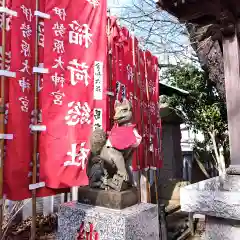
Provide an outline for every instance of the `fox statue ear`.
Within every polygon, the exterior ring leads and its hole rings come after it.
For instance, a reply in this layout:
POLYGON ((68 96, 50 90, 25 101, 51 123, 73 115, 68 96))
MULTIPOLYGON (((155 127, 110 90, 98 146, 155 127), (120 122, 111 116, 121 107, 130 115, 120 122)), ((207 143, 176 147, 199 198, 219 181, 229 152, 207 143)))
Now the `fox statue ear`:
POLYGON ((129 100, 128 105, 129 110, 132 110, 132 104, 129 100))
POLYGON ((126 105, 130 103, 129 102, 125 97, 122 102, 122 104, 126 105))
POLYGON ((125 105, 126 103, 126 98, 123 98, 122 103, 123 104, 125 105))
POLYGON ((115 108, 119 106, 121 104, 119 100, 115 100, 114 107, 115 108))
POLYGON ((125 98, 123 101, 123 104, 128 106, 128 109, 131 110, 132 109, 132 105, 130 101, 129 100, 125 98))

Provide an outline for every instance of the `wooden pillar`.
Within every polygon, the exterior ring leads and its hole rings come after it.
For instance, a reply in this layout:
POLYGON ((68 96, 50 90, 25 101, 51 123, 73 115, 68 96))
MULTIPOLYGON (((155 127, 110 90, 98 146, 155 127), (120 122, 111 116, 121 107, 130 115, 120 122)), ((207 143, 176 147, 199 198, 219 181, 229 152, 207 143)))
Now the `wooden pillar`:
POLYGON ((235 33, 234 36, 223 39, 223 49, 224 67, 225 81, 226 99, 227 103, 228 123, 230 146, 231 161, 231 165, 240 165, 240 60, 239 41, 235 33))

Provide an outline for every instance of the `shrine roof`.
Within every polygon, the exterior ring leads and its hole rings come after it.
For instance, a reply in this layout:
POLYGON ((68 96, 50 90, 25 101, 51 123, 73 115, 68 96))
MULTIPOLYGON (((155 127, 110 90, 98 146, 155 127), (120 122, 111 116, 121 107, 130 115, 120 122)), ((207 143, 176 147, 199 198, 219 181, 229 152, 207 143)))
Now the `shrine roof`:
POLYGON ((193 23, 202 25, 218 23, 226 20, 231 22, 234 21, 240 17, 240 0, 157 0, 157 6, 162 9, 165 10, 176 17, 182 22, 187 21, 193 23))
POLYGON ((170 96, 174 94, 178 95, 185 96, 189 95, 189 92, 185 90, 175 87, 169 85, 162 82, 159 83, 160 95, 165 95, 170 96))

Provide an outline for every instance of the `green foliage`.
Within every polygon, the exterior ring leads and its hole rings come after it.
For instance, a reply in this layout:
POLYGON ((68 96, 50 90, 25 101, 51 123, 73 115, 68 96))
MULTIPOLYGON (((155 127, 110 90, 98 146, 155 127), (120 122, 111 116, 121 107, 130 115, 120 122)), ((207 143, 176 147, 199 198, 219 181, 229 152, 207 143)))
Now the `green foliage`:
POLYGON ((189 91, 189 96, 185 97, 176 95, 169 97, 168 102, 171 107, 182 112, 185 118, 186 123, 195 131, 201 131, 204 135, 205 139, 204 141, 205 151, 207 150, 213 157, 217 157, 213 149, 214 149, 214 143, 218 149, 218 154, 220 149, 223 149, 223 153, 226 163, 229 161, 229 146, 227 128, 227 118, 226 103, 219 98, 218 91, 210 81, 204 71, 192 65, 188 65, 184 65, 176 66, 169 69, 164 73, 164 77, 171 85, 189 91))
POLYGON ((206 134, 210 133, 220 134, 224 133, 227 129, 226 104, 222 102, 218 96, 217 90, 212 84, 207 77, 204 71, 192 65, 181 65, 169 69, 165 72, 165 76, 168 80, 171 85, 188 91, 190 93, 188 97, 184 97, 175 95, 169 98, 169 102, 170 106, 183 112, 187 124, 189 124, 193 129, 201 131, 206 134))

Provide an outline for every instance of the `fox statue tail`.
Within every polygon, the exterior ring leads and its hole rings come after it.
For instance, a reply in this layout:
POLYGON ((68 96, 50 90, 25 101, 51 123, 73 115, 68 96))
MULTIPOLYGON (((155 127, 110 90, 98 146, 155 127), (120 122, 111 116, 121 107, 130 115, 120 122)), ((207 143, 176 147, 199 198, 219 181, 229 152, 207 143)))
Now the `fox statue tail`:
POLYGON ((93 187, 93 184, 101 184, 101 178, 104 173, 102 160, 100 156, 101 151, 107 140, 107 138, 106 134, 102 129, 98 128, 97 129, 93 131, 90 137, 90 155, 88 159, 86 170, 87 175, 89 179, 89 185, 93 187))
POLYGON ((101 150, 105 144, 107 140, 107 136, 103 129, 97 128, 92 133, 90 137, 90 150, 93 155, 100 155, 101 150))

